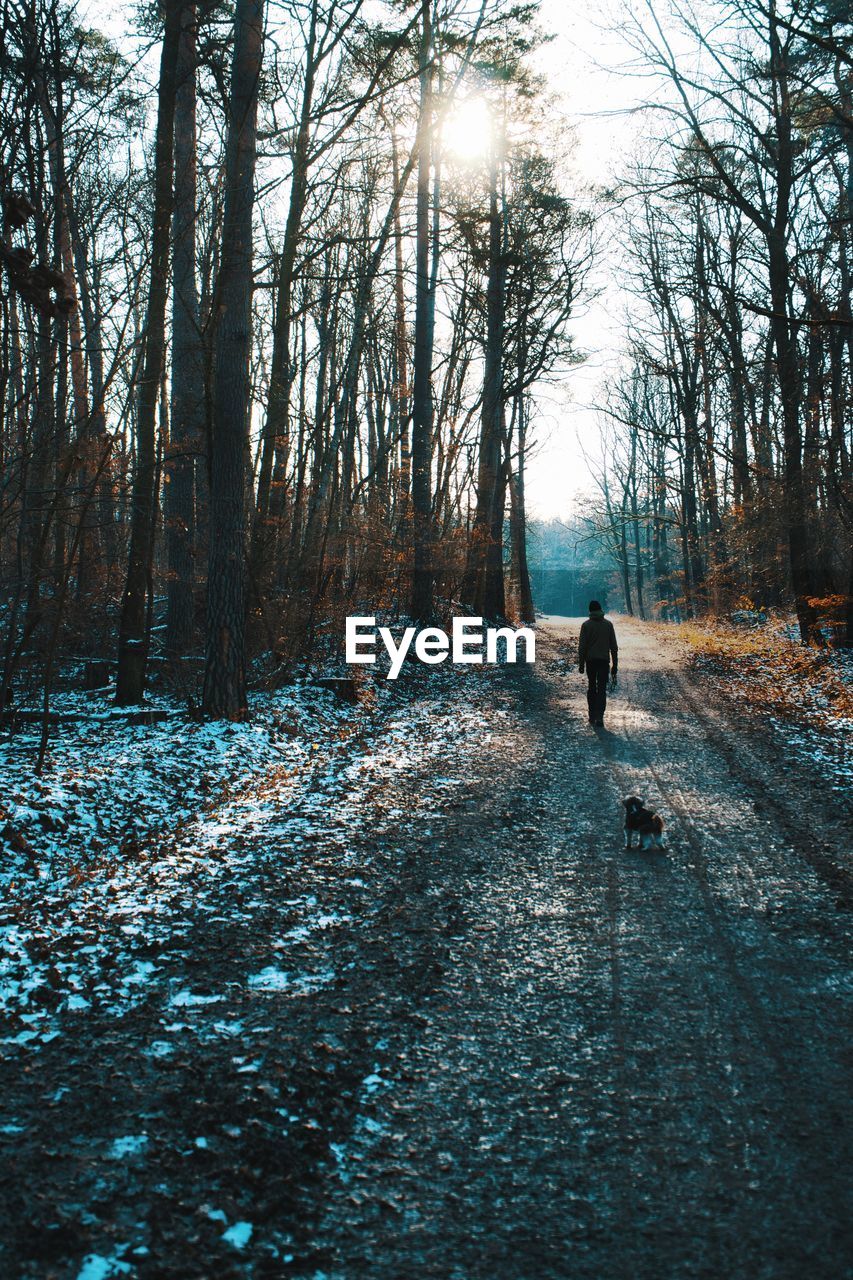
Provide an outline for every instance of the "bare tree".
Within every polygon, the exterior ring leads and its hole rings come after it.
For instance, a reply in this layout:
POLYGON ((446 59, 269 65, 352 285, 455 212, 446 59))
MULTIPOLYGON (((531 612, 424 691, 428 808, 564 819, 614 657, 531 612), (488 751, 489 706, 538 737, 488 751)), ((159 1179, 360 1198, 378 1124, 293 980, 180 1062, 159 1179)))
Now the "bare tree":
POLYGON ((211 527, 208 584, 206 659, 203 707, 208 716, 241 720, 247 713, 245 654, 246 511, 246 467, 251 385, 253 218, 257 136, 257 112, 264 37, 264 0, 238 0, 235 15, 235 39, 231 81, 225 175, 226 192, 219 274, 215 299, 215 356, 213 394, 210 518, 211 527))
POLYGON ((119 706, 141 702, 144 693, 149 640, 148 611, 157 509, 155 502, 156 458, 156 417, 164 366, 166 310, 168 292, 174 124, 182 0, 167 0, 159 74, 158 109, 153 166, 154 194, 150 278, 143 345, 142 369, 137 386, 136 427, 136 456, 131 505, 130 548, 119 630, 116 700, 119 706))

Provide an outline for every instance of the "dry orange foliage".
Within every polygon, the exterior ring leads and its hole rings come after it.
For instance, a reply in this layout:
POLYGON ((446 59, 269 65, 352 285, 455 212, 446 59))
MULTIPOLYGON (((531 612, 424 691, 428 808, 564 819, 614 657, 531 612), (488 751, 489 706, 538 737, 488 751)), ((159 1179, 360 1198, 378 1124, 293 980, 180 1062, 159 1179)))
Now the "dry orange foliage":
POLYGON ((727 676, 736 687, 738 696, 754 709, 798 723, 837 728, 839 719, 853 718, 853 690, 845 680, 832 650, 806 647, 784 635, 781 622, 771 620, 764 626, 752 628, 735 626, 718 622, 684 623, 677 627, 679 636, 696 657, 704 659, 717 671, 727 676))

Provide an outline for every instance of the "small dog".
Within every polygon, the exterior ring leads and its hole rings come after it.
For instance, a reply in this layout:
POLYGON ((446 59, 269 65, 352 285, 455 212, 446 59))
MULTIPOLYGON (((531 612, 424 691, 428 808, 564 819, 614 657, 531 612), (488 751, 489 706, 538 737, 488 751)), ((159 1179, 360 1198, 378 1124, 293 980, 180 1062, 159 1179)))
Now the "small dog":
POLYGON ((654 848, 663 848, 662 835, 665 825, 662 818, 645 807, 641 799, 635 796, 630 796, 624 800, 625 816, 624 828, 626 837, 626 849, 633 848, 633 833, 637 832, 640 838, 638 847, 644 850, 654 848))

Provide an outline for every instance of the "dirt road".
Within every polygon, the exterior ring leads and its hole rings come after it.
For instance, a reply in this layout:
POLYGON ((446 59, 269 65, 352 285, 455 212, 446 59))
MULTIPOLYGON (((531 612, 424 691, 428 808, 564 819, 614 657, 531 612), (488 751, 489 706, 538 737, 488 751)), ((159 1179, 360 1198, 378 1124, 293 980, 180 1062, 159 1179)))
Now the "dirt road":
POLYGON ((302 1280, 600 1280, 612 1277, 836 1280, 853 1272, 850 1203, 850 815, 816 778, 797 781, 773 744, 685 674, 679 653, 639 625, 621 624, 621 684, 601 731, 587 726, 583 682, 564 659, 578 624, 552 621, 540 636, 537 666, 480 678, 475 699, 423 671, 411 675, 425 741, 436 717, 458 719, 465 749, 421 761, 411 742, 392 780, 355 756, 342 782, 358 818, 318 834, 317 850, 297 864, 287 853, 286 815, 279 814, 274 839, 261 822, 244 844, 241 894, 254 909, 235 917, 233 877, 176 923, 191 939, 169 972, 170 992, 191 990, 176 1022, 158 990, 122 1024, 89 1020, 89 1036, 27 1064, 25 1097, 4 1070, 2 1084, 16 1095, 14 1154, 2 1178, 7 1222, 4 1277, 77 1277, 87 1251, 106 1261, 91 1277, 298 1277, 302 1280), (299 993, 245 978, 294 932, 289 905, 308 881, 325 916, 321 945, 299 951, 299 993), (623 851, 619 799, 637 792, 667 819, 667 855, 623 851), (148 1152, 111 1165, 93 1135, 137 1132, 144 1122, 148 1152), (177 1052, 150 1052, 168 1032, 181 1041, 177 1052), (251 1233, 223 1235, 224 1222, 251 1225, 251 1233))

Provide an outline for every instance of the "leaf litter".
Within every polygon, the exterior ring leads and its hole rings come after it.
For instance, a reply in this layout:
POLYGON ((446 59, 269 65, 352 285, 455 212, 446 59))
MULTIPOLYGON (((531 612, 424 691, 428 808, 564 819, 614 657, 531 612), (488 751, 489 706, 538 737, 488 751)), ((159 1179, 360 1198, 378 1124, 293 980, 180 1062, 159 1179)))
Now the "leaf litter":
MULTIPOLYGON (((416 769, 436 772, 422 803, 430 804, 463 787, 461 742, 476 740, 488 708, 488 686, 474 682, 464 703, 446 706, 430 681, 428 701, 384 687, 354 708, 309 685, 256 698, 248 725, 193 725, 174 720, 131 729, 104 716, 85 738, 63 733, 52 741, 44 775, 33 777, 33 737, 0 737, 0 768, 8 782, 0 806, 0 1007, 4 1052, 34 1062, 53 1111, 49 1144, 29 1151, 34 1170, 53 1154, 55 1170, 91 1150, 89 1171, 81 1186, 56 1201, 37 1242, 23 1241, 35 1259, 20 1277, 42 1278, 57 1258, 86 1280, 149 1273, 153 1203, 171 1202, 179 1217, 188 1211, 175 1188, 190 1160, 199 1206, 221 1177, 210 1178, 232 1147, 286 1142, 312 1164, 335 1161, 323 1120, 325 1094, 342 1088, 356 1109, 381 1077, 362 1068, 365 1086, 346 1086, 345 1039, 328 1029, 305 1057, 297 1045, 295 1077, 286 1079, 275 1036, 288 1003, 328 998, 351 981, 358 959, 347 938, 375 915, 374 830, 387 822, 403 832, 418 822, 409 800, 395 802, 395 788, 416 769), (158 1091, 197 1061, 200 1096, 187 1099, 191 1111, 221 1119, 185 1136, 168 1130, 158 1091), (92 1071, 124 1081, 137 1115, 114 1116, 81 1093, 92 1071), (257 1116, 258 1089, 274 1108, 274 1122, 257 1116), (141 1216, 123 1191, 125 1183, 142 1188, 141 1216), (447 777, 446 759, 452 756, 461 776, 447 777), (230 1061, 221 1057, 226 1044, 241 1048, 230 1061), (221 1112, 220 1092, 239 1101, 221 1112), (103 1201, 122 1202, 104 1217, 103 1201)), ((226 1170, 230 1193, 219 1243, 235 1257, 249 1251, 279 1258, 289 1241, 265 1242, 250 1160, 246 1179, 226 1170)), ((19 1141, 28 1104, 7 1094, 6 1140, 19 1141)))

